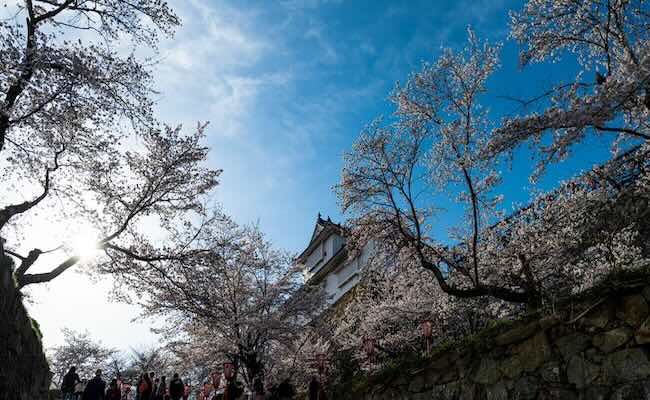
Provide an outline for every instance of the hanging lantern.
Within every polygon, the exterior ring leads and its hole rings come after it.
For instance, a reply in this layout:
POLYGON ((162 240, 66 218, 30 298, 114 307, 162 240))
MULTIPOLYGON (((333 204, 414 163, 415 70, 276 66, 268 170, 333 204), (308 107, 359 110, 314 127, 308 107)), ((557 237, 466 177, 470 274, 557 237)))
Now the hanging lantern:
POLYGON ((429 339, 432 337, 433 329, 433 321, 429 320, 423 320, 420 325, 421 329, 422 335, 424 338, 429 339))
POLYGON ((234 375, 234 364, 231 362, 225 362, 223 365, 224 375, 225 379, 229 381, 233 379, 234 375))

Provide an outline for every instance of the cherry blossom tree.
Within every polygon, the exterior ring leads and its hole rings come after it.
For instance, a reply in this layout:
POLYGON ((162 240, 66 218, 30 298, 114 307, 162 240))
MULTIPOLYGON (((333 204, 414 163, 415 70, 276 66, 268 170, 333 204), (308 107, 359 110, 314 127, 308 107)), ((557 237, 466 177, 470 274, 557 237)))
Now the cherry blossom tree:
POLYGON ((165 329, 170 338, 174 338, 174 347, 188 354, 195 354, 204 365, 217 369, 222 361, 229 360, 236 363, 244 381, 251 387, 256 379, 264 382, 276 349, 291 346, 301 330, 319 309, 322 295, 317 289, 302 285, 301 271, 295 267, 289 254, 274 248, 257 227, 239 226, 222 214, 215 222, 204 228, 199 239, 200 247, 209 250, 182 261, 175 259, 165 264, 165 268, 139 269, 141 274, 130 279, 136 290, 148 293, 141 301, 149 315, 158 315, 168 318, 165 329))
POLYGON ((344 210, 353 214, 354 235, 361 236, 360 243, 374 238, 396 242, 398 248, 410 248, 421 266, 430 271, 443 291, 451 295, 465 298, 487 296, 515 302, 534 302, 538 294, 521 287, 502 285, 481 263, 481 232, 492 218, 499 198, 491 192, 499 180, 491 161, 481 157, 489 139, 490 124, 485 110, 479 105, 479 97, 486 89, 486 81, 498 62, 498 47, 482 44, 470 30, 468 47, 459 53, 447 48, 435 64, 425 65, 421 71, 413 75, 404 87, 398 85, 393 96, 397 107, 394 123, 374 122, 363 131, 352 151, 346 154, 341 184, 337 188, 339 198, 344 210), (451 248, 433 239, 432 222, 437 206, 425 203, 434 193, 443 190, 458 193, 458 201, 467 208, 467 224, 459 226, 453 233, 454 238, 465 245, 451 248), (448 278, 453 275, 455 284, 448 278))
MULTIPOLYGON (((542 305, 552 309, 554 302, 562 301, 598 283, 610 273, 650 266, 650 247, 643 238, 650 234, 646 221, 650 213, 650 189, 648 182, 650 171, 647 154, 637 149, 567 182, 562 182, 556 190, 539 195, 528 205, 482 230, 479 236, 479 261, 487 280, 540 293, 542 305)), ((426 269, 421 268, 418 256, 412 246, 404 245, 402 238, 394 239, 398 233, 375 242, 375 252, 354 295, 335 323, 335 333, 327 337, 333 348, 351 350, 363 368, 373 368, 399 354, 418 352, 422 349, 420 322, 425 319, 433 321, 433 345, 469 335, 485 327, 491 320, 516 317, 524 311, 522 305, 487 297, 462 298, 445 293, 426 269), (364 339, 373 339, 377 355, 370 361, 364 351, 364 339)), ((448 274, 447 279, 453 284, 464 277, 460 274, 448 274)), ((353 228, 360 231, 355 237, 363 237, 368 231, 364 224, 353 228)))
POLYGON ((432 342, 434 346, 446 341, 473 334, 484 328, 489 321, 510 316, 520 308, 509 303, 498 301, 485 297, 466 299, 451 296, 443 292, 437 282, 430 277, 429 272, 421 267, 411 249, 407 248, 397 249, 391 246, 380 246, 377 250, 368 267, 354 296, 346 306, 335 325, 335 333, 330 339, 335 343, 334 347, 351 351, 364 368, 376 367, 377 361, 393 359, 398 354, 422 352, 424 347, 421 329, 421 321, 428 320, 433 321, 432 342), (377 359, 369 360, 364 348, 365 339, 372 339, 378 355, 377 359))
POLYGON ((323 376, 328 375, 327 367, 331 372, 332 368, 330 361, 335 357, 332 338, 331 334, 325 332, 320 324, 326 321, 312 321, 309 325, 302 327, 292 341, 282 346, 274 346, 271 352, 272 356, 268 365, 267 386, 278 391, 283 383, 288 382, 295 388, 306 391, 311 377, 319 375, 319 363, 325 369, 321 371, 323 376))
POLYGON ((648 247, 641 239, 647 232, 644 221, 648 212, 647 161, 648 147, 644 145, 616 160, 565 183, 551 193, 540 195, 532 203, 506 218, 497 210, 501 197, 496 192, 500 179, 495 170, 497 156, 490 156, 496 135, 487 112, 480 104, 481 96, 486 90, 486 81, 498 63, 498 48, 480 43, 470 30, 468 47, 460 52, 445 50, 437 62, 414 74, 403 87, 398 85, 393 96, 396 107, 394 117, 388 121, 378 120, 368 126, 345 158, 342 181, 336 189, 343 209, 351 215, 352 240, 358 248, 372 239, 390 245, 394 254, 407 254, 421 267, 429 271, 443 292, 457 298, 474 298, 487 297, 508 302, 537 305, 573 294, 588 283, 593 284, 609 272, 648 258, 648 247), (440 191, 456 194, 456 199, 465 209, 465 218, 451 229, 451 244, 436 239, 435 218, 441 211, 436 196, 440 191))
POLYGON ((154 93, 152 72, 160 34, 170 37, 181 22, 164 1, 148 0, 129 2, 118 0, 24 0, 11 5, 14 17, 0 22, 0 174, 4 189, 0 193, 0 233, 5 241, 5 252, 17 261, 15 276, 18 287, 50 281, 80 261, 81 255, 67 243, 47 249, 28 240, 43 219, 53 221, 60 238, 70 225, 89 225, 98 237, 93 246, 102 252, 97 263, 100 271, 122 276, 127 272, 113 263, 125 258, 139 261, 138 268, 182 255, 190 246, 195 230, 181 240, 179 226, 192 230, 187 223, 205 218, 204 197, 216 184, 220 171, 204 166, 208 149, 202 145, 204 123, 191 133, 159 123, 153 115, 154 93), (151 233, 155 226, 160 232, 154 246, 151 233), (153 57, 138 57, 149 52, 153 57), (47 272, 31 273, 38 268, 47 272))
POLYGON ((150 347, 131 348, 129 356, 125 356, 127 369, 137 372, 135 378, 140 374, 154 372, 158 375, 168 374, 172 373, 171 368, 176 366, 179 361, 174 353, 164 346, 148 346, 150 347))
POLYGON ((50 366, 55 384, 60 385, 64 375, 68 372, 71 366, 75 366, 78 373, 82 379, 89 379, 93 377, 97 369, 102 369, 104 376, 109 380, 119 375, 123 380, 132 384, 136 384, 141 374, 152 372, 162 375, 166 373, 170 376, 172 366, 176 367, 179 363, 174 354, 164 347, 153 347, 133 348, 128 352, 123 352, 104 346, 92 338, 88 332, 82 333, 63 328, 64 344, 48 349, 50 366))
POLYGON ((525 47, 520 58, 523 66, 531 62, 553 61, 576 56, 581 70, 573 83, 558 84, 551 90, 535 99, 543 109, 538 113, 505 118, 501 126, 495 130, 489 148, 489 154, 493 155, 511 151, 524 142, 529 142, 537 148, 540 159, 538 174, 548 163, 565 159, 570 153, 571 147, 593 133, 603 135, 615 135, 615 149, 627 143, 650 140, 650 127, 648 123, 650 115, 650 14, 647 2, 638 0, 627 1, 619 0, 605 1, 531 0, 519 11, 511 13, 511 36, 525 47))
POLYGON ((78 374, 83 378, 88 379, 94 376, 95 369, 104 368, 108 364, 110 360, 117 352, 117 350, 106 347, 100 343, 93 340, 87 332, 83 333, 76 332, 68 329, 63 329, 64 339, 64 343, 51 349, 50 362, 50 367, 53 374, 53 381, 60 385, 64 375, 66 374, 71 366, 75 366, 78 374))
POLYGON ((487 91, 487 80, 498 64, 498 47, 481 43, 470 30, 468 47, 461 51, 444 50, 436 63, 426 64, 403 85, 397 85, 392 97, 397 109, 391 118, 378 119, 366 127, 346 157, 337 193, 343 210, 351 216, 349 245, 354 249, 374 241, 377 253, 330 338, 331 348, 351 350, 364 368, 371 366, 363 350, 364 339, 372 339, 380 360, 422 348, 418 324, 424 319, 433 320, 433 344, 464 336, 484 327, 491 319, 518 316, 526 306, 549 307, 595 285, 613 273, 650 266, 650 247, 647 242, 650 208, 648 119, 650 107, 647 63, 648 9, 644 1, 589 2, 530 0, 522 12, 512 13, 512 36, 527 46, 521 62, 548 61, 567 51, 575 53, 583 70, 574 83, 560 85, 525 104, 541 103, 543 113, 509 117, 497 124, 481 104, 487 91), (504 217, 499 208, 497 163, 524 141, 531 141, 541 159, 536 174, 543 172, 546 164, 566 158, 572 146, 592 133, 617 134, 614 147, 617 157, 563 183, 551 192, 534 194, 531 203, 504 217), (440 240, 435 218, 443 211, 438 202, 440 192, 454 195, 465 210, 464 218, 452 227, 449 240, 440 240), (588 70, 596 70, 595 83, 582 80, 588 70))

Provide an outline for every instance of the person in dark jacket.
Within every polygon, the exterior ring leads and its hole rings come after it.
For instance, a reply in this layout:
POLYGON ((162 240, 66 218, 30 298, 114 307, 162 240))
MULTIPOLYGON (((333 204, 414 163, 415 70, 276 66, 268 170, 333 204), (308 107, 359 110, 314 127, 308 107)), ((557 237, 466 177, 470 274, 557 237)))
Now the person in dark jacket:
POLYGON ((113 379, 110 384, 109 387, 106 392, 105 399, 106 400, 121 400, 121 392, 118 386, 118 382, 117 379, 113 379))
POLYGON ((173 377, 169 385, 169 392, 171 400, 179 400, 183 397, 184 391, 184 386, 183 382, 179 377, 179 373, 174 373, 173 377))
POLYGON ((167 388, 166 380, 166 376, 162 376, 159 383, 156 388, 156 391, 154 395, 154 400, 164 400, 167 388))
POLYGON ((152 388, 151 399, 156 400, 157 400, 160 383, 159 382, 159 378, 154 378, 152 377, 153 384, 152 388))
POLYGON ((68 372, 64 375, 61 386, 61 391, 63 395, 63 400, 73 400, 75 397, 75 387, 80 381, 81 383, 79 376, 76 372, 76 366, 71 366, 68 372))
POLYGON ((102 373, 101 368, 96 371, 95 377, 89 381, 84 391, 83 396, 83 400, 105 400, 105 393, 106 385, 101 377, 102 373))

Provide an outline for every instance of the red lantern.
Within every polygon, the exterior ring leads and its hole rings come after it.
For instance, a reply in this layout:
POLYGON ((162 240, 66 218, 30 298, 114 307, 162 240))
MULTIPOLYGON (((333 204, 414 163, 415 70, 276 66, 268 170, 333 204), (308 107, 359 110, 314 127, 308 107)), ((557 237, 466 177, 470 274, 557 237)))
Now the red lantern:
POLYGON ((423 320, 421 323, 421 327, 422 335, 423 337, 428 339, 432 337, 433 329, 433 322, 430 320, 423 320))
POLYGON ((375 351, 375 340, 372 338, 365 338, 363 342, 364 351, 365 351, 368 357, 372 357, 374 355, 375 351))
POLYGON ((224 377, 229 381, 234 378, 234 364, 231 362, 227 362, 223 364, 224 373, 224 377))
POLYGON ((212 382, 213 386, 216 391, 220 386, 221 374, 218 372, 214 372, 211 374, 212 382))

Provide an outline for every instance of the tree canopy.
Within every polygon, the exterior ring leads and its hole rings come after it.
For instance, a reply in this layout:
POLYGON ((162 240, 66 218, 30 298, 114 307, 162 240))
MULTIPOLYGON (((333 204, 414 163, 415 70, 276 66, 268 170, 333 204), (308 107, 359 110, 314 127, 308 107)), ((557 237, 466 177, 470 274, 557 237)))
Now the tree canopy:
POLYGON ((0 199, 0 233, 6 241, 6 252, 18 261, 15 275, 19 287, 52 280, 80 261, 81 255, 65 243, 50 250, 21 239, 30 235, 30 223, 36 215, 56 221, 62 233, 68 224, 87 224, 97 233, 95 246, 103 253, 97 260, 100 272, 125 272, 116 265, 121 259, 139 260, 141 268, 159 261, 183 256, 195 232, 181 239, 180 229, 192 230, 191 223, 206 218, 205 198, 216 185, 220 170, 205 166, 208 149, 202 144, 206 123, 187 133, 179 126, 168 126, 158 120, 154 112, 153 68, 156 60, 139 54, 155 53, 161 35, 171 36, 181 22, 164 1, 148 0, 133 2, 117 1, 27 0, 16 5, 14 18, 0 22, 0 175, 4 184, 0 199), (60 253, 61 262, 47 267, 42 254, 60 253), (163 232, 155 243, 150 239, 153 225, 163 232), (47 272, 29 273, 34 264, 41 264, 47 272))

